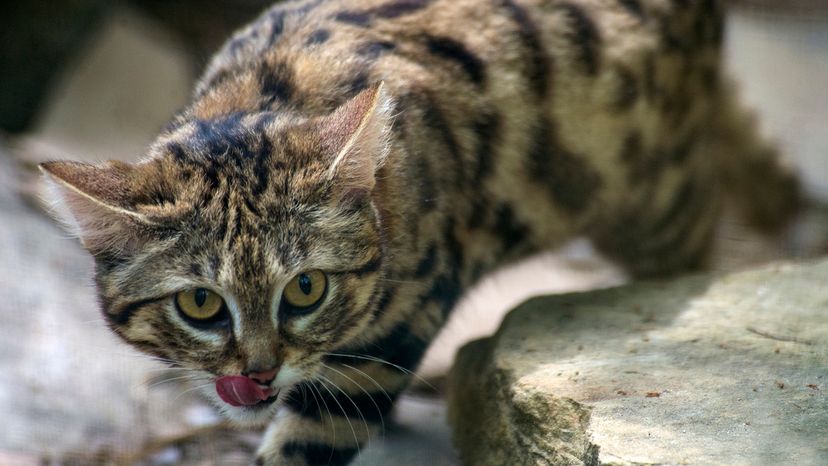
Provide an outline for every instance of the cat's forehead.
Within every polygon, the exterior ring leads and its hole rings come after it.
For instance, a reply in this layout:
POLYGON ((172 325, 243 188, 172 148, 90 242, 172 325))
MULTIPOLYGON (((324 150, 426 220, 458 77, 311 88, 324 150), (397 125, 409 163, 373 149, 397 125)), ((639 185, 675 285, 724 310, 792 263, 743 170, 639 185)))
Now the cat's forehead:
POLYGON ((156 156, 168 155, 180 163, 213 161, 219 163, 230 161, 236 158, 242 161, 263 154, 270 156, 297 148, 289 147, 294 141, 288 137, 286 129, 289 125, 284 118, 272 112, 249 113, 245 112, 236 112, 208 119, 195 118, 177 122, 158 141, 155 146, 156 156))
POLYGON ((179 193, 199 191, 201 199, 196 199, 198 205, 205 205, 204 199, 213 200, 215 192, 235 192, 237 197, 255 203, 275 200, 278 196, 307 197, 318 187, 319 175, 326 167, 320 156, 318 137, 301 122, 270 112, 242 113, 238 112, 209 119, 192 119, 179 123, 170 129, 155 142, 150 155, 165 166, 171 183, 177 185, 179 193))
POLYGON ((183 241, 231 253, 245 264, 255 264, 254 269, 277 260, 287 267, 303 261, 319 248, 308 248, 310 242, 322 247, 332 236, 330 222, 335 219, 341 223, 340 212, 330 204, 329 186, 323 176, 327 168, 312 140, 312 136, 296 130, 297 125, 278 121, 271 112, 257 114, 234 114, 210 120, 196 120, 188 122, 162 141, 159 157, 170 166, 171 176, 178 180, 179 193, 185 193, 193 211, 184 227, 187 231, 183 241))

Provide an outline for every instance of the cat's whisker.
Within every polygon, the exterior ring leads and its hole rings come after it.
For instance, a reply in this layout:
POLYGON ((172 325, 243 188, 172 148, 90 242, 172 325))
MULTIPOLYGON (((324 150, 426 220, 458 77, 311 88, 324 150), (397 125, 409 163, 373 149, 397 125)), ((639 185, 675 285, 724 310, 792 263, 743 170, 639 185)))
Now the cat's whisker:
MULTIPOLYGON (((335 383, 328 379, 332 385, 344 395, 351 403, 354 407, 363 423, 365 429, 366 441, 368 448, 371 444, 371 430, 369 425, 367 421, 360 408, 349 394, 335 383)), ((373 400, 368 394, 368 396, 373 402, 373 400)), ((357 439, 357 444, 359 444, 358 441, 357 439)), ((384 428, 384 421, 383 426, 384 428)))
POLYGON ((159 367, 155 368, 151 368, 144 371, 147 374, 155 374, 167 372, 173 373, 178 372, 190 371, 195 372, 200 372, 194 369, 188 369, 177 367, 159 367))
POLYGON ((321 412, 321 408, 319 405, 319 400, 314 390, 319 393, 319 397, 324 405, 329 418, 331 429, 331 435, 332 439, 330 457, 329 455, 328 462, 329 462, 333 455, 334 449, 333 445, 336 445, 336 430, 331 412, 319 389, 312 384, 308 384, 308 387, 316 402, 321 412))
POLYGON ((398 365, 374 356, 339 353, 329 353, 331 352, 325 354, 332 356, 347 357, 366 360, 388 365, 406 374, 410 375, 426 385, 433 390, 437 391, 436 387, 418 374, 410 370, 398 365))
POLYGON ((388 393, 374 378, 365 372, 355 367, 348 364, 342 363, 342 365, 351 369, 359 373, 365 377, 375 385, 385 396, 389 401, 393 401, 392 397, 388 393))
POLYGON ((419 284, 424 286, 426 284, 425 283, 418 281, 406 280, 402 280, 383 278, 378 278, 377 281, 388 282, 388 283, 409 284, 419 284))
POLYGON ((92 325, 92 324, 96 325, 96 329, 98 325, 102 323, 106 323, 106 320, 102 318, 98 318, 89 320, 79 322, 84 325, 92 325))
MULTIPOLYGON (((328 419, 331 423, 331 444, 336 446, 336 428, 333 422, 333 415, 328 407, 328 404, 325 400, 325 398, 319 390, 320 389, 312 384, 308 384, 308 389, 316 402, 316 406, 321 413, 322 408, 319 404, 319 399, 322 398, 322 404, 325 405, 325 410, 328 414, 328 419), (317 392, 319 392, 319 398, 315 397, 317 392)), ((333 457, 333 447, 331 447, 331 454, 333 457)), ((331 458, 329 456, 328 460, 329 462, 331 458)), ((320 416, 320 423, 321 421, 321 414, 320 416)))
POLYGON ((156 382, 152 383, 146 387, 147 389, 151 389, 162 384, 177 381, 183 380, 192 381, 197 381, 208 380, 202 376, 200 377, 195 374, 186 374, 180 376, 169 378, 165 378, 156 382))
POLYGON ((350 418, 347 415, 345 409, 333 393, 327 386, 324 381, 326 380, 330 383, 333 383, 328 379, 320 374, 317 374, 318 380, 322 386, 330 395, 339 407, 342 416, 348 424, 352 432, 354 440, 357 446, 358 454, 361 453, 359 445, 359 440, 350 418))
POLYGON ((184 395, 190 392, 202 389, 208 387, 212 385, 212 383, 208 383, 196 386, 195 386, 183 391, 176 396, 173 401, 176 401, 184 395))
MULTIPOLYGON (((377 402, 373 399, 372 395, 360 384, 346 374, 332 367, 322 363, 323 367, 336 373, 339 374, 357 386, 371 401, 374 405, 380 417, 382 432, 385 432, 385 427, 383 415, 382 411, 379 406, 377 402)), ((370 434, 369 436, 369 445, 370 443, 370 434)), ((368 429, 367 423, 365 428, 368 429)), ((359 410, 358 406, 357 408, 358 412, 359 410)), ((365 421, 364 417, 362 421, 365 421)), ((356 408, 356 404, 354 403, 354 404, 356 408)), ((348 396, 347 394, 344 395, 348 396)))

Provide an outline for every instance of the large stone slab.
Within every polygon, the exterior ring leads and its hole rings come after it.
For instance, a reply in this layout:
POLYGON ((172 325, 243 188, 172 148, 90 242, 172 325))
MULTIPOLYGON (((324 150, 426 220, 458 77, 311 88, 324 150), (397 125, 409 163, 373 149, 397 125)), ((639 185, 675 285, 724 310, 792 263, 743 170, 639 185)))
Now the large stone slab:
POLYGON ((694 276, 667 283, 637 284, 608 290, 531 299, 510 313, 495 336, 468 344, 459 353, 450 379, 449 418, 464 462, 472 465, 627 464, 826 464, 828 460, 828 332, 828 260, 801 265, 777 264, 755 271, 722 276, 694 276))

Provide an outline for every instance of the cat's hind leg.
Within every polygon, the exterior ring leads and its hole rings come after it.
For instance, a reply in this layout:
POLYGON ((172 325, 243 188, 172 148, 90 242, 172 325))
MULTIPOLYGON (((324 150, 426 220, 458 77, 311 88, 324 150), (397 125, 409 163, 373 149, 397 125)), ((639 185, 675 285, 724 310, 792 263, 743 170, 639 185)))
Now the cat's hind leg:
POLYGON ((701 269, 707 266, 710 259, 716 225, 721 212, 721 190, 717 184, 696 176, 688 176, 682 181, 676 183, 676 187, 659 196, 654 193, 655 189, 642 192, 639 198, 614 216, 611 222, 592 236, 593 241, 600 250, 612 259, 617 261, 636 278, 662 277, 689 270, 701 269), (659 197, 663 197, 664 201, 656 202, 659 197))

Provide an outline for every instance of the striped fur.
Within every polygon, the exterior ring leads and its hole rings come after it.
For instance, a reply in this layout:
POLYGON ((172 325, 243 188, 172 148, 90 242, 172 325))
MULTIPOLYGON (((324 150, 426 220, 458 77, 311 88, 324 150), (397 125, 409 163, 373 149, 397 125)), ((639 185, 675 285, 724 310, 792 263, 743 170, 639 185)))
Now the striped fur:
POLYGON ((428 345, 463 292, 489 270, 584 234, 638 275, 664 274, 703 265, 725 190, 741 196, 760 224, 779 224, 796 202, 796 182, 758 138, 722 82, 719 69, 722 12, 713 0, 302 0, 277 5, 234 35, 214 58, 195 91, 192 103, 175 117, 140 164, 92 166, 61 162, 45 164, 87 249, 95 256, 100 300, 112 329, 138 348, 200 372, 205 380, 281 366, 273 386, 282 388, 277 402, 263 407, 231 408, 207 393, 233 420, 271 423, 258 455, 261 465, 346 464, 381 427, 428 345), (200 330, 188 325, 173 309, 172 296, 179 290, 200 286, 218 290, 228 303, 233 323, 227 328, 200 330), (331 284, 324 304, 307 317, 287 318, 277 312, 282 288, 293 275, 308 269, 326 270, 331 284))

